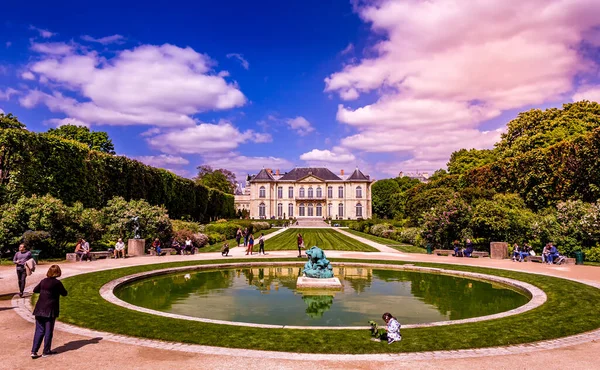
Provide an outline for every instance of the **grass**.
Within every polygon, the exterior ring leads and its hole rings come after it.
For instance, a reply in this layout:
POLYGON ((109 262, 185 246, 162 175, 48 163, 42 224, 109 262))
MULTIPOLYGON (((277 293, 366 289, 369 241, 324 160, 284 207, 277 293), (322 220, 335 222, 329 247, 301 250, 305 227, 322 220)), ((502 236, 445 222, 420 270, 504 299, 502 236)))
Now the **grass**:
POLYGON ((393 240, 376 236, 358 231, 350 229, 343 230, 352 234, 387 246, 406 253, 426 253, 425 249, 419 247, 404 243, 397 242, 393 240))
POLYGON ((324 250, 364 251, 365 252, 377 252, 378 250, 374 248, 331 229, 302 229, 294 228, 286 231, 270 239, 265 242, 265 250, 297 250, 297 234, 300 233, 302 235, 306 249, 308 249, 313 246, 317 246, 324 250))
MULTIPOLYGON (((257 328, 231 326, 180 320, 137 312, 107 302, 99 294, 100 287, 111 280, 135 273, 170 267, 213 263, 216 261, 187 261, 175 263, 139 266, 83 274, 62 280, 70 295, 62 300, 60 321, 97 330, 152 339, 232 348, 313 353, 389 353, 464 349, 511 345, 563 337, 600 328, 600 290, 583 284, 554 277, 534 275, 525 273, 468 266, 410 262, 415 265, 489 274, 520 280, 534 285, 544 290, 548 297, 547 302, 533 310, 521 314, 499 319, 466 324, 402 330, 403 341, 393 345, 372 342, 367 331, 261 329, 257 328)), ((405 262, 362 260, 357 262, 368 263, 402 264, 405 262)), ((262 263, 267 264, 271 261, 294 260, 290 259, 264 259, 262 263)), ((365 319, 379 319, 381 312, 373 312, 373 316, 365 319)), ((334 259, 334 263, 358 260, 334 259)), ((392 307, 389 311, 396 312, 403 307, 392 307)), ((249 262, 245 260, 231 260, 230 262, 249 262)))
MULTIPOLYGON (((235 239, 230 239, 224 242, 221 242, 210 245, 208 245, 202 248, 198 249, 199 254, 200 253, 215 252, 219 252, 224 243, 229 243, 230 247, 231 248, 235 247, 236 240, 235 239)), ((270 228, 272 229, 262 230, 258 232, 259 233, 254 234, 255 238, 256 241, 262 232, 265 236, 276 231, 281 230, 278 228, 270 228)), ((242 241, 243 243, 243 238, 242 241)))

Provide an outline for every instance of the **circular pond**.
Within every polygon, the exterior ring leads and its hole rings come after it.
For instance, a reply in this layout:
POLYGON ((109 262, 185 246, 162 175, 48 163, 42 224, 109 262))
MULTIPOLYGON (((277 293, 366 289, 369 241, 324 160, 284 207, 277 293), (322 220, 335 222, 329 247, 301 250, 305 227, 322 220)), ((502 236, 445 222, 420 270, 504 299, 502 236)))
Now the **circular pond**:
POLYGON ((520 292, 502 284, 449 275, 409 271, 390 270, 364 267, 344 267, 334 268, 335 275, 344 284, 341 291, 296 290, 296 281, 301 272, 301 267, 280 267, 266 266, 180 272, 149 277, 119 286, 114 292, 117 297, 131 304, 154 310, 181 315, 210 319, 260 324, 314 326, 365 326, 368 320, 378 320, 383 312, 392 312, 402 324, 410 324, 462 319, 490 315, 510 310, 526 304, 529 298, 520 292))

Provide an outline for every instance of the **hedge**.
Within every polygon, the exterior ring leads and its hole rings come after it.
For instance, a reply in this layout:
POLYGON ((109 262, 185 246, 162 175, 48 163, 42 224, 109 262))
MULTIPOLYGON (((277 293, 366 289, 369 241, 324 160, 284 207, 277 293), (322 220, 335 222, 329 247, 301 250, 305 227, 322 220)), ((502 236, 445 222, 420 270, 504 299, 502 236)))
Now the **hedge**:
POLYGON ((162 205, 166 207, 172 219, 185 218, 201 221, 234 215, 234 196, 210 189, 165 170, 148 166, 126 157, 107 154, 91 150, 84 144, 50 135, 34 133, 20 129, 1 129, 0 134, 0 203, 12 203, 22 196, 41 195, 49 194, 62 200, 69 205, 78 201, 88 208, 100 208, 115 196, 121 196, 127 200, 136 199, 144 199, 153 205, 162 205))

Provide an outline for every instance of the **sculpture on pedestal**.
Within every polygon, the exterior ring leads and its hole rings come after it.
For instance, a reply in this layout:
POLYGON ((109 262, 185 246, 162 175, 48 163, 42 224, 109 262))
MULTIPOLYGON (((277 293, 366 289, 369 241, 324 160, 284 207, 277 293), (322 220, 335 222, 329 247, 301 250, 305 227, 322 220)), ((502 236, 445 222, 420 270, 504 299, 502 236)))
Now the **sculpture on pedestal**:
POLYGON ((312 278, 334 278, 333 270, 330 262, 326 258, 324 252, 319 248, 314 246, 305 252, 308 258, 308 262, 305 265, 303 271, 304 276, 312 278))
POLYGON ((134 239, 141 239, 141 236, 139 232, 139 227, 140 229, 139 222, 139 217, 137 216, 133 217, 130 220, 132 224, 133 225, 134 239))

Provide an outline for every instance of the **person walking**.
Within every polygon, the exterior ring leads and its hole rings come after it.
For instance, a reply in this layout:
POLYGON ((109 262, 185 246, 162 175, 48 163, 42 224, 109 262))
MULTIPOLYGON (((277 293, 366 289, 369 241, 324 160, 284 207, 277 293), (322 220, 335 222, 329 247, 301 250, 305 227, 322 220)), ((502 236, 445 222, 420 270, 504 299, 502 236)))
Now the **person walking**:
POLYGON ((239 247, 242 236, 242 232, 241 228, 238 228, 236 234, 235 238, 236 242, 236 247, 239 247))
POLYGON ((251 256, 252 254, 254 243, 254 239, 253 234, 250 233, 249 235, 248 242, 247 252, 246 255, 250 254, 251 256))
POLYGON ((304 244, 303 239, 300 233, 299 232, 297 237, 298 251, 298 258, 302 258, 301 251, 304 247, 304 244))
POLYGON ((33 257, 32 256, 31 252, 26 249, 25 244, 20 244, 18 251, 13 258, 13 262, 16 266, 16 271, 18 279, 19 292, 19 296, 23 298, 23 293, 25 288, 26 282, 27 273, 26 268, 26 262, 33 257))
POLYGON ((55 321, 59 314, 59 304, 60 296, 66 296, 68 294, 61 281, 56 279, 61 276, 61 268, 57 265, 52 265, 47 272, 47 277, 40 282, 32 292, 40 294, 33 313, 36 321, 34 338, 31 353, 31 357, 34 359, 39 357, 38 352, 41 346, 43 339, 44 343, 42 357, 46 357, 57 353, 51 350, 55 321))
POLYGON ((250 234, 248 230, 248 228, 245 228, 243 232, 244 243, 244 247, 247 247, 249 234, 250 234))
POLYGON ((261 233, 261 234, 258 241, 259 243, 259 256, 262 252, 262 255, 265 255, 264 248, 264 233, 261 233))

